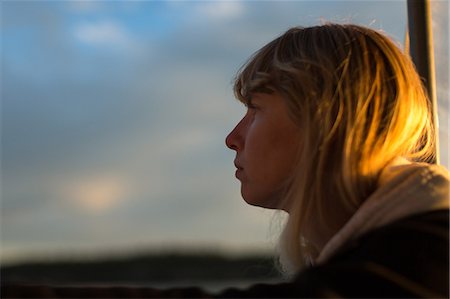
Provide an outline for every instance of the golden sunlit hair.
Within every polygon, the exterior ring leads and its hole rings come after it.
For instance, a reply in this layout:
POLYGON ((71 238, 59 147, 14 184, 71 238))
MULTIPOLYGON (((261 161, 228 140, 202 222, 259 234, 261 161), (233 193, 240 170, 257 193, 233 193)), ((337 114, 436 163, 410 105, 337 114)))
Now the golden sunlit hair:
POLYGON ((234 86, 235 96, 246 104, 253 93, 273 89, 279 92, 286 101, 290 115, 302 132, 301 148, 296 169, 282 204, 289 209, 289 217, 280 241, 284 253, 281 259, 287 272, 296 272, 305 264, 305 260, 314 258, 317 254, 316 249, 309 243, 307 230, 312 226, 320 226, 313 231, 331 236, 351 217, 366 198, 375 190, 381 170, 395 158, 401 156, 413 161, 428 161, 433 158, 434 134, 428 101, 424 89, 411 61, 388 37, 374 30, 355 25, 327 24, 308 28, 292 28, 256 52, 238 74, 234 86))

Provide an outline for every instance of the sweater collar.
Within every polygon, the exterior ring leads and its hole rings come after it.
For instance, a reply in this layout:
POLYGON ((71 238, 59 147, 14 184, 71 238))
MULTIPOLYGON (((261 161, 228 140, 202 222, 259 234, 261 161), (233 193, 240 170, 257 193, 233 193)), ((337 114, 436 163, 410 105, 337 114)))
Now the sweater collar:
POLYGON ((420 213, 449 208, 449 174, 447 170, 441 166, 422 163, 410 162, 403 158, 399 158, 387 166, 381 173, 377 189, 360 207, 344 226, 329 240, 320 253, 316 260, 318 264, 325 262, 339 249, 349 241, 354 239, 370 231, 405 217, 420 213))

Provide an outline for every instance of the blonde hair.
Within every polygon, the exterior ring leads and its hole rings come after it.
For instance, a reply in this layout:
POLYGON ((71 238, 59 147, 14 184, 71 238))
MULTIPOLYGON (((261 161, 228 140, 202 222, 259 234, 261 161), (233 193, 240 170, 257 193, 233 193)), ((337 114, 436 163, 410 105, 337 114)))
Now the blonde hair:
POLYGON ((276 89, 286 101, 291 117, 303 132, 297 166, 283 203, 289 206, 289 218, 285 226, 281 243, 284 253, 281 261, 288 272, 295 272, 305 265, 305 260, 314 259, 318 249, 311 245, 304 231, 313 222, 320 225, 320 231, 333 234, 343 225, 374 190, 381 170, 396 157, 401 156, 418 161, 428 161, 433 158, 434 131, 428 102, 425 91, 410 59, 386 36, 374 30, 355 25, 327 24, 308 28, 292 28, 256 52, 237 75, 234 87, 236 97, 246 104, 253 92, 276 89))

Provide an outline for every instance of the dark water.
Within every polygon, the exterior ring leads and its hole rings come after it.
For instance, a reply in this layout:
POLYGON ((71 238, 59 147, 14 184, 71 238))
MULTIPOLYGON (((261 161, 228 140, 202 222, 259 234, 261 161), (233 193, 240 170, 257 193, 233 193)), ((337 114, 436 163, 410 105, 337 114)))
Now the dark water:
POLYGON ((225 289, 233 287, 234 288, 244 289, 249 287, 254 284, 259 283, 264 283, 271 284, 275 283, 282 282, 282 279, 278 278, 271 279, 266 279, 256 280, 252 279, 246 280, 241 279, 237 280, 211 281, 187 281, 170 282, 151 284, 146 284, 142 286, 164 289, 178 287, 190 287, 194 286, 199 287, 209 292, 215 293, 225 289))

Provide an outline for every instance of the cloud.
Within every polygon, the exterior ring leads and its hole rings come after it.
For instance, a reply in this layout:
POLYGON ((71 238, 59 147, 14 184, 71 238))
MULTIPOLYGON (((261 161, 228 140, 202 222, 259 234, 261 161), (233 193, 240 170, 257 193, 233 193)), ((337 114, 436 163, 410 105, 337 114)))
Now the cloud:
POLYGON ((86 13, 90 13, 95 12, 105 7, 101 1, 85 1, 81 0, 83 1, 71 1, 67 2, 67 6, 69 10, 71 10, 75 12, 86 13))
POLYGON ((77 39, 81 42, 86 44, 95 45, 118 46, 127 47, 133 44, 132 40, 129 33, 125 29, 125 28, 118 23, 110 20, 107 21, 89 22, 82 23, 77 25, 74 29, 74 34, 77 39))
POLYGON ((71 205, 90 213, 101 213, 110 210, 119 206, 122 201, 126 200, 127 195, 129 192, 128 183, 122 178, 109 174, 94 177, 84 176, 77 180, 71 180, 67 182, 62 182, 60 188, 61 193, 60 197, 71 203, 71 205))
POLYGON ((244 5, 239 1, 213 1, 211 2, 203 2, 198 5, 198 12, 203 15, 204 15, 212 19, 219 20, 228 20, 242 16, 244 13, 244 5))

